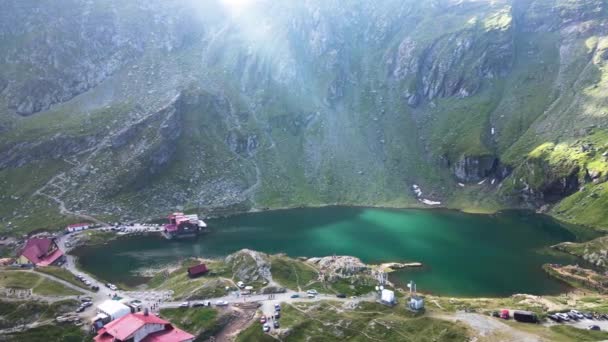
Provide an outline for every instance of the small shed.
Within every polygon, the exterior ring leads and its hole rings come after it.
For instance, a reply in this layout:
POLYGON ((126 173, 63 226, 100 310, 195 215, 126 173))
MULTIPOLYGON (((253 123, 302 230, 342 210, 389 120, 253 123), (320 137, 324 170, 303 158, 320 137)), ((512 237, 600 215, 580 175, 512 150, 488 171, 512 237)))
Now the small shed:
POLYGON ((411 309, 416 311, 424 309, 424 300, 422 297, 415 295, 414 295, 410 298, 409 303, 410 310, 411 309))
POLYGON ((385 304, 392 305, 396 303, 395 295, 394 291, 386 289, 383 289, 381 292, 381 302, 385 304))
POLYGON ((205 263, 190 267, 187 269, 188 275, 190 278, 194 278, 205 274, 210 271, 209 270, 206 265, 205 263))

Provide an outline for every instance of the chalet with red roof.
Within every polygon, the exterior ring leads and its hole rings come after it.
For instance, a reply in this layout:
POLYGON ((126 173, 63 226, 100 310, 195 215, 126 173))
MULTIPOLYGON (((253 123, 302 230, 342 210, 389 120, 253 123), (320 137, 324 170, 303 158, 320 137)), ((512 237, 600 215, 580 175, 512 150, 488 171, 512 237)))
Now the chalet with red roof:
POLYGON ((27 241, 18 258, 18 263, 23 265, 30 264, 37 266, 46 266, 60 264, 65 258, 64 253, 58 247, 54 238, 32 238, 27 241))
POLYGON ((199 219, 198 215, 194 214, 188 215, 180 212, 176 212, 168 216, 169 223, 164 226, 163 234, 167 239, 182 238, 193 237, 199 234, 199 232, 207 227, 206 223, 202 220, 199 219))
POLYGON ((194 278, 205 274, 210 271, 209 270, 206 265, 205 263, 190 267, 187 270, 188 275, 190 278, 194 278))
POLYGON ((133 313, 122 317, 107 324, 99 330, 97 336, 93 337, 95 342, 191 342, 196 337, 175 327, 169 322, 155 316, 147 314, 147 313, 133 313))

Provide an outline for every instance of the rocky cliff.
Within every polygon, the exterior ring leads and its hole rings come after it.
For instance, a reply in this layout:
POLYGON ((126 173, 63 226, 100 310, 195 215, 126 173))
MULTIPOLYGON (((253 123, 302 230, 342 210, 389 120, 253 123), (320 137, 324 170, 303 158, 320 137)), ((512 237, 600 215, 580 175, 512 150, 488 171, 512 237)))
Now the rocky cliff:
POLYGON ((309 0, 296 2, 207 0, 203 1, 22 1, 10 0, 0 14, 0 196, 0 224, 10 231, 33 230, 91 216, 104 220, 135 220, 157 217, 172 209, 189 209, 211 214, 303 205, 346 204, 399 206, 424 206, 413 184, 430 200, 450 207, 495 209, 505 207, 544 208, 566 220, 600 226, 608 225, 607 214, 594 215, 608 198, 604 184, 608 170, 608 118, 606 64, 608 57, 608 4, 601 0, 511 0, 489 1, 458 0, 357 2, 309 0))

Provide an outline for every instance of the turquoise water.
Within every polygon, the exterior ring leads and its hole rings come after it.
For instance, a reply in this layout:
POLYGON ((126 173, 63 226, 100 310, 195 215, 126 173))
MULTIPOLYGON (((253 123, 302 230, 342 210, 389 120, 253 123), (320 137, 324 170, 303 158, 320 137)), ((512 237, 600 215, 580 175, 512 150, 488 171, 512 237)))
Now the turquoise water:
POLYGON ((424 268, 399 271, 392 275, 392 280, 403 283, 412 280, 416 281, 420 291, 453 296, 503 296, 518 293, 546 294, 559 293, 566 289, 564 284, 546 275, 540 267, 545 263, 561 263, 574 262, 572 257, 551 251, 546 247, 564 241, 573 241, 576 236, 550 218, 526 212, 508 212, 492 215, 474 215, 445 210, 400 210, 342 207, 326 207, 262 212, 209 220, 210 232, 192 240, 170 241, 154 236, 140 236, 124 238, 102 246, 82 248, 74 251, 84 269, 108 281, 135 284, 143 280, 135 275, 137 270, 164 265, 190 256, 219 257, 247 248, 269 253, 284 253, 294 257, 301 256, 354 255, 369 263, 392 261, 418 261, 424 264, 424 268))

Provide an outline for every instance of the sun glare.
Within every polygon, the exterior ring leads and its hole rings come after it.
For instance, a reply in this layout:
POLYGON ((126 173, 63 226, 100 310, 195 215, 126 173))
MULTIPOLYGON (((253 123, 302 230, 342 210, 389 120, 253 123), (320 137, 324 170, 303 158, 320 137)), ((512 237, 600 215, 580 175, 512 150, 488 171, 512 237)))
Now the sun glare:
POLYGON ((256 0, 221 0, 221 1, 226 7, 232 11, 237 12, 239 12, 246 8, 249 5, 255 1, 256 0))

